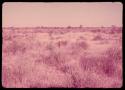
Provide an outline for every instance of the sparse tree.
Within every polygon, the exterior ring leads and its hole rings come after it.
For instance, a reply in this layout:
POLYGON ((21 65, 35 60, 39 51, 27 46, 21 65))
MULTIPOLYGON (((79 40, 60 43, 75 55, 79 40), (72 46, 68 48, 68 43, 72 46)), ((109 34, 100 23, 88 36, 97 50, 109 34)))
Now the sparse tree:
POLYGON ((80 29, 81 28, 84 26, 80 25, 80 29))
POLYGON ((66 27, 69 28, 71 28, 71 26, 66 27))

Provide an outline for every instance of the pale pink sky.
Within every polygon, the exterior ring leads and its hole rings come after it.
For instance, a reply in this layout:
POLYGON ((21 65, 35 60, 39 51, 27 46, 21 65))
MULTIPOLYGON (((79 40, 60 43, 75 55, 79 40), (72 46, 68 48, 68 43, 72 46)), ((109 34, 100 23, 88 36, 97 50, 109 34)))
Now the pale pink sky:
POLYGON ((122 11, 123 7, 122 3, 118 2, 95 2, 87 3, 83 2, 71 3, 63 3, 65 2, 57 3, 59 2, 53 3, 46 3, 40 2, 42 3, 26 2, 5 2, 4 4, 3 2, 2 15, 2 23, 3 27, 15 26, 18 27, 43 26, 67 26, 69 25, 74 26, 78 26, 81 24, 84 26, 109 26, 113 25, 122 26, 122 11))

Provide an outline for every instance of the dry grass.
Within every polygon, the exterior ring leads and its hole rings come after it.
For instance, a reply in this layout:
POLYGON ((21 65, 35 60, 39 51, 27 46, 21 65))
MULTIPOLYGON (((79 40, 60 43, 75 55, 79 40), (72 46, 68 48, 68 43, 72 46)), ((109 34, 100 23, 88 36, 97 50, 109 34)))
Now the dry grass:
MULTIPOLYGON (((103 87, 109 87, 108 85, 115 83, 115 82, 110 79, 114 80, 117 78, 119 78, 118 84, 122 80, 118 77, 122 77, 122 72, 120 68, 119 70, 119 65, 121 68, 122 62, 122 52, 120 44, 108 48, 107 46, 103 47, 105 51, 104 51, 100 54, 101 50, 97 50, 98 51, 96 56, 94 56, 92 50, 96 50, 97 49, 94 49, 103 44, 95 45, 93 42, 100 41, 98 42, 104 41, 105 36, 98 35, 94 37, 92 42, 92 44, 87 37, 92 34, 88 34, 84 35, 84 37, 76 33, 78 37, 77 39, 73 37, 73 41, 75 42, 70 41, 70 39, 65 40, 65 38, 60 36, 59 37, 60 42, 57 39, 57 43, 53 42, 54 38, 49 38, 52 39, 45 42, 43 42, 41 38, 43 38, 42 34, 40 34, 38 38, 37 36, 40 32, 39 30, 35 32, 38 34, 30 33, 26 33, 26 35, 19 36, 15 33, 13 33, 13 35, 17 35, 14 39, 14 37, 5 37, 4 35, 4 42, 3 46, 4 46, 3 50, 4 56, 8 57, 6 60, 7 61, 3 60, 2 65, 2 80, 3 86, 8 87, 27 87, 32 88, 53 87, 66 87, 81 88, 88 87, 86 88, 103 87), (47 79, 45 83, 44 81, 46 76, 47 79), (108 84, 104 83, 106 82, 110 83, 108 84), (10 59, 9 57, 13 57, 10 59), (83 53, 86 52, 87 54, 83 53), (36 39, 39 38, 39 40, 36 39), (104 79, 106 78, 107 80, 104 79)), ((104 42, 105 43, 109 45, 110 43, 110 39, 108 43, 104 42)), ((63 33, 64 37, 67 32, 63 33)), ((75 34, 70 33, 71 35, 75 35, 75 34)), ((47 36, 44 38, 48 38, 48 34, 47 36)), ((117 87, 120 85, 116 85, 117 87)), ((49 36, 52 37, 52 35, 49 36)), ((58 33, 54 34, 55 35, 58 33)))

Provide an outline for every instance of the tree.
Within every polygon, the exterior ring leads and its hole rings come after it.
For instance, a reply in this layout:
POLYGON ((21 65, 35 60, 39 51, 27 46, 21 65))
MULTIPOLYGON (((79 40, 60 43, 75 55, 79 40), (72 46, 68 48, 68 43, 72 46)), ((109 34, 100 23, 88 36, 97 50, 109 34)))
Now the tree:
POLYGON ((71 26, 66 27, 69 28, 71 28, 71 26))
POLYGON ((80 25, 80 29, 81 28, 84 26, 80 25))

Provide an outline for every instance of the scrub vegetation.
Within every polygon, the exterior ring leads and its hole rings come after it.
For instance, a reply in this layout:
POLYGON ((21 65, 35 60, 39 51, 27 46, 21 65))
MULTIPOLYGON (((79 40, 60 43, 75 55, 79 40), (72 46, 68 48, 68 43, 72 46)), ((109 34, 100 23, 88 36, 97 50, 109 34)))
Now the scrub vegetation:
POLYGON ((123 81, 122 74, 122 29, 116 30, 112 30, 111 28, 107 29, 103 28, 103 30, 96 28, 92 28, 90 32, 88 29, 83 27, 76 30, 75 32, 75 28, 60 28, 59 29, 52 28, 47 31, 47 29, 41 28, 39 30, 35 29, 18 29, 20 30, 3 29, 2 35, 3 33, 2 56, 2 83, 3 87, 8 88, 62 88, 60 87, 67 88, 115 88, 122 87, 122 79, 123 81))

